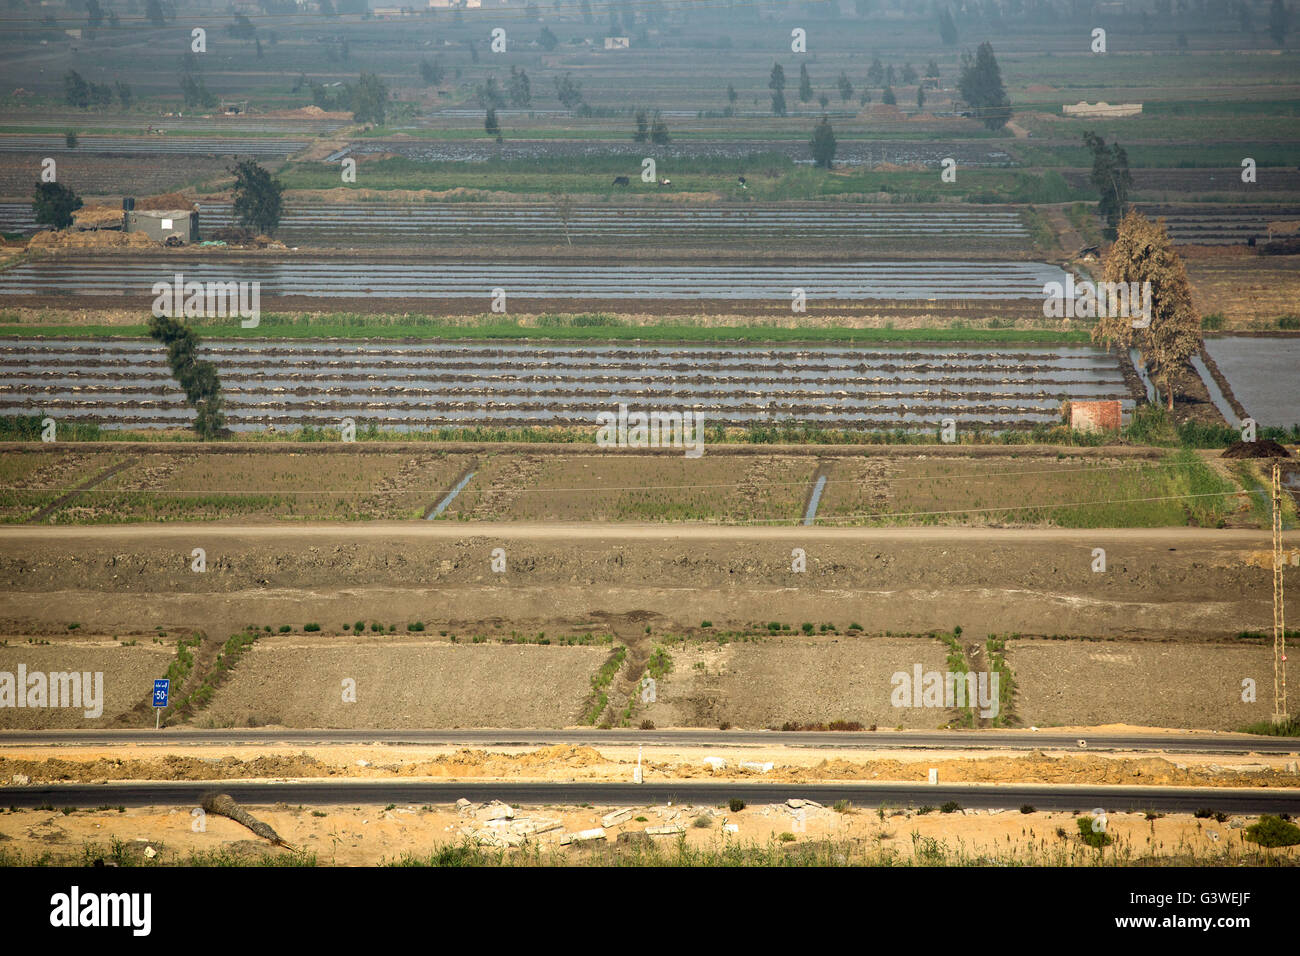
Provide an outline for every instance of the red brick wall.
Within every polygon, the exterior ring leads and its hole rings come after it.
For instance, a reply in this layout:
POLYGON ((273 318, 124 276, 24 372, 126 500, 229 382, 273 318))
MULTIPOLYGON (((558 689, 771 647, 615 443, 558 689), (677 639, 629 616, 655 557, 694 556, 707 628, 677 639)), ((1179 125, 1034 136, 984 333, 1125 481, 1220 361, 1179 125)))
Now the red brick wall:
POLYGON ((1106 400, 1104 401, 1073 401, 1070 405, 1070 422, 1072 428, 1083 431, 1104 430, 1118 430, 1121 426, 1121 403, 1117 400, 1106 400))

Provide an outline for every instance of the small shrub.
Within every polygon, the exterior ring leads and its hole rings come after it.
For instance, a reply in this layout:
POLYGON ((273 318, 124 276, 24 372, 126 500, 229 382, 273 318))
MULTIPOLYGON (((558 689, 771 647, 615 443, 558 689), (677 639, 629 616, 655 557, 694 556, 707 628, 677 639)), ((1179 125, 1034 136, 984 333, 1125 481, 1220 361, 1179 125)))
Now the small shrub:
POLYGON ((648 731, 656 729, 653 721, 647 719, 642 721, 640 725, 640 729, 648 731))
POLYGON ((1113 843, 1113 839, 1107 831, 1094 828, 1093 818, 1089 816, 1083 816, 1076 819, 1081 840, 1089 846, 1100 849, 1113 843))
POLYGON ((1020 811, 1023 814, 1030 814, 1036 812, 1036 808, 1034 806, 1027 804, 1021 806, 1020 811))
POLYGON ((1266 848, 1289 846, 1300 844, 1300 827, 1278 816, 1263 814, 1258 822, 1247 827, 1244 834, 1245 839, 1266 848))
POLYGON ((292 625, 281 625, 278 629, 280 633, 288 633, 292 631, 292 625))
POLYGON ((813 635, 815 628, 813 624, 809 622, 804 622, 801 626, 802 631, 806 635, 813 635))
POLYGON ((425 626, 423 622, 418 621, 414 622, 408 623, 407 628, 408 632, 421 632, 425 630, 425 626))
POLYGON ((731 729, 731 723, 728 721, 724 721, 719 724, 719 730, 725 731, 731 729))
POLYGON ((934 812, 935 808, 929 805, 920 807, 916 811, 917 815, 925 815, 934 812))
POLYGON ((703 620, 701 626, 703 628, 711 628, 713 625, 711 621, 703 620))
POLYGON ((354 631, 359 634, 365 631, 365 625, 364 621, 356 621, 353 626, 354 631))
POLYGON ((704 829, 712 827, 712 818, 706 814, 701 814, 695 818, 692 824, 694 828, 704 829))
POLYGON ((795 841, 796 837, 793 833, 787 831, 780 834, 779 840, 786 843, 795 841))
POLYGON ((1287 330, 1295 330, 1300 329, 1300 315, 1287 315, 1278 317, 1277 324, 1280 329, 1287 330))
POLYGON ((372 622, 370 626, 372 633, 382 633, 384 630, 384 626, 377 622, 372 622))
POLYGON ((940 813, 948 814, 956 812, 962 809, 960 805, 955 801, 947 801, 940 808, 940 813))
POLYGON ((321 629, 319 623, 308 623, 304 625, 304 632, 317 632, 321 629))
POLYGON ((744 800, 737 798, 731 798, 728 804, 729 810, 734 813, 740 812, 746 808, 746 804, 744 800))
POLYGON ((843 814, 850 813, 852 804, 846 799, 840 799, 833 804, 833 809, 837 812, 843 814))

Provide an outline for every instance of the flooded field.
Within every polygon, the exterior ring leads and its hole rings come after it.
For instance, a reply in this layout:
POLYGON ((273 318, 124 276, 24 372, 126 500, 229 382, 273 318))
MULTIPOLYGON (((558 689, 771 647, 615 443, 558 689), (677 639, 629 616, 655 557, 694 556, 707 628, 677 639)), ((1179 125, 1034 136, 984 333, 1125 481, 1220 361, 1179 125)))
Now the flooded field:
MULTIPOLYGON (((606 156, 616 158, 654 156, 660 162, 686 158, 733 159, 739 162, 766 154, 780 154, 800 163, 813 164, 808 144, 804 139, 685 140, 663 145, 638 144, 629 140, 510 140, 501 144, 485 139, 449 141, 371 140, 356 142, 327 158, 334 161, 351 154, 391 154, 422 162, 478 162, 495 159, 508 160, 606 156)), ((945 158, 954 158, 961 167, 1006 167, 1019 165, 1013 156, 996 144, 851 140, 840 140, 835 158, 836 165, 856 166, 889 163, 898 165, 917 164, 938 168, 945 158)))
MULTIPOLYGON (((860 207, 803 205, 799 208, 769 204, 696 207, 590 205, 573 207, 566 225, 550 203, 401 204, 403 203, 295 204, 286 209, 276 236, 290 244, 314 242, 335 245, 396 245, 404 243, 483 242, 564 244, 567 237, 575 242, 615 241, 621 244, 707 243, 760 243, 789 247, 803 242, 904 244, 944 242, 945 249, 958 242, 976 250, 992 244, 1002 248, 1023 248, 1029 236, 1019 213, 1009 210, 860 207)), ((202 204, 201 223, 205 230, 231 225, 232 216, 229 204, 202 204)), ((21 212, 0 206, 0 222, 21 212)))
MULTIPOLYGON (((229 157, 172 153, 142 157, 126 154, 92 153, 79 150, 57 154, 57 167, 59 182, 69 186, 81 197, 133 195, 146 196, 175 191, 223 175, 230 162, 229 157)), ((3 231, 34 231, 32 212, 33 186, 40 174, 43 159, 52 155, 47 151, 20 153, 5 153, 0 161, 0 195, 13 200, 0 215, 4 221, 3 231)))
POLYGON ((444 262, 340 259, 336 260, 274 261, 265 259, 181 260, 157 255, 116 259, 68 259, 26 261, 0 274, 0 296, 150 297, 155 282, 169 282, 182 270, 186 282, 259 282, 262 300, 280 296, 365 299, 484 299, 503 288, 510 299, 687 300, 791 300, 791 289, 802 288, 809 300, 976 300, 1041 299, 1045 282, 1065 282, 1065 271, 1047 263, 1007 261, 851 261, 824 265, 744 264, 637 265, 528 261, 444 262))
MULTIPOLYGON (((1134 404, 1114 356, 1090 347, 985 349, 959 346, 912 348, 753 348, 454 344, 434 343, 411 345, 278 342, 208 342, 200 352, 218 365, 227 401, 229 425, 243 431, 308 424, 335 425, 344 417, 386 428, 417 429, 453 425, 595 425, 597 414, 623 403, 645 410, 700 410, 709 425, 791 422, 878 428, 937 427, 943 418, 988 428, 1012 428, 1055 422, 1063 399, 1120 399, 1128 411, 1134 404)), ((0 339, 0 414, 45 415, 112 426, 176 427, 193 418, 157 344, 135 341, 51 341, 0 339)))
POLYGON ((1222 336, 1205 338, 1205 347, 1229 383, 1234 394, 1250 415, 1263 425, 1287 427, 1300 423, 1300 337, 1273 337, 1222 336))
POLYGON ((1175 242, 1194 244, 1246 244, 1250 238, 1266 239, 1269 235, 1269 222, 1300 219, 1300 206, 1288 205, 1222 205, 1202 204, 1197 206, 1140 204, 1138 209, 1150 219, 1165 218, 1168 233, 1175 242))
MULTIPOLYGON (((445 243, 542 243, 563 246, 567 239, 577 243, 617 242, 621 245, 661 245, 665 243, 699 243, 764 244, 770 247, 791 247, 816 241, 841 248, 874 244, 882 249, 912 247, 933 251, 936 245, 970 254, 1024 249, 1029 236, 1019 212, 1002 209, 924 207, 851 207, 840 204, 807 204, 797 209, 773 204, 736 205, 722 204, 705 207, 574 205, 566 225, 551 203, 399 203, 359 202, 355 203, 289 203, 275 235, 285 243, 342 247, 445 243)), ((32 233, 37 230, 30 202, 0 202, 0 231, 32 233)), ((205 235, 234 222, 229 203, 200 203, 200 225, 205 235)))
MULTIPOLYGON (((299 151, 307 145, 306 141, 265 138, 204 138, 189 136, 170 138, 158 136, 79 135, 75 149, 68 148, 64 134, 21 134, 0 136, 0 152, 39 152, 43 154, 72 152, 81 153, 142 154, 225 155, 283 158, 299 151)), ((130 189, 130 182, 123 182, 123 189, 130 189)))

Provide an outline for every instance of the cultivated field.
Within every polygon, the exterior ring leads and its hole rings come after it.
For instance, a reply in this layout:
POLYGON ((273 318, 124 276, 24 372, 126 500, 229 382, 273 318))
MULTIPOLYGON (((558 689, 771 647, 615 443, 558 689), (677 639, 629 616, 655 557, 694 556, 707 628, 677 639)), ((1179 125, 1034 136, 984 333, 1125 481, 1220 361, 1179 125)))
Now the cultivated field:
POLYGON ((1047 455, 1032 451, 964 456, 958 451, 935 448, 865 456, 832 446, 772 454, 759 447, 720 447, 694 460, 678 454, 607 453, 560 443, 537 447, 464 446, 455 451, 366 449, 363 455, 341 445, 257 446, 218 452, 177 445, 98 446, 99 451, 31 450, 5 456, 0 502, 7 521, 69 524, 252 518, 354 520, 421 518, 445 501, 441 521, 798 523, 812 518, 818 524, 1108 527, 1259 526, 1260 513, 1239 495, 1248 463, 1229 468, 1221 459, 1185 452, 1080 450, 1047 455))
MULTIPOLYGON (((1065 399, 1115 399, 1130 410, 1135 398, 1114 355, 1093 347, 880 346, 876 348, 668 346, 634 344, 540 344, 436 342, 398 345, 236 341, 206 343, 199 353, 217 363, 226 397, 229 427, 242 432, 307 425, 336 427, 347 416, 361 426, 413 430, 455 425, 566 425, 594 429, 597 413, 619 408, 697 410, 710 427, 805 423, 826 426, 935 428, 948 417, 961 427, 1012 428, 1057 422, 1065 399)), ((151 343, 121 339, 108 343, 13 339, 0 341, 0 413, 15 415, 52 414, 65 421, 97 422, 109 428, 185 426, 193 417, 158 348, 151 343)))

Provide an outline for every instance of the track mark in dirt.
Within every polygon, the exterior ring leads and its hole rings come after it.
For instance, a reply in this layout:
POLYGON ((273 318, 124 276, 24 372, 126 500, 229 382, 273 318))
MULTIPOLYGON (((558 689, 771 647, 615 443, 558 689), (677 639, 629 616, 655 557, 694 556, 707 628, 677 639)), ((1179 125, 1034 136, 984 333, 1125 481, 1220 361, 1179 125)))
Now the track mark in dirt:
POLYGON ((421 516, 425 521, 430 519, 451 505, 455 498, 464 488, 479 468, 478 460, 473 460, 455 476, 449 487, 439 492, 437 496, 421 516))
POLYGON ((820 503, 821 497, 833 469, 833 463, 820 460, 818 466, 811 479, 809 487, 804 499, 802 509, 804 526, 815 524, 817 507, 820 503))
POLYGON ((137 463, 138 459, 132 458, 111 466, 60 497, 39 511, 29 519, 29 523, 38 523, 42 522, 51 515, 80 496, 83 492, 92 488, 105 480, 137 463))

